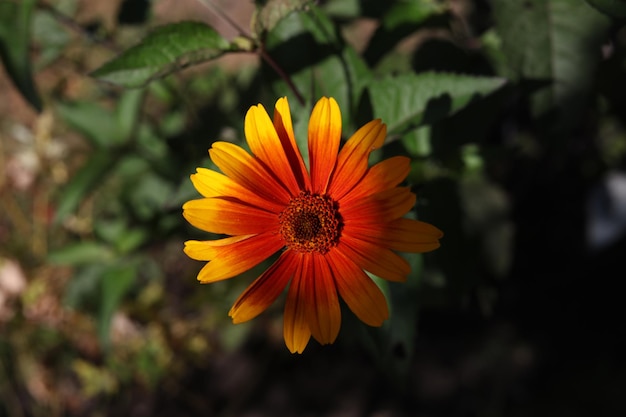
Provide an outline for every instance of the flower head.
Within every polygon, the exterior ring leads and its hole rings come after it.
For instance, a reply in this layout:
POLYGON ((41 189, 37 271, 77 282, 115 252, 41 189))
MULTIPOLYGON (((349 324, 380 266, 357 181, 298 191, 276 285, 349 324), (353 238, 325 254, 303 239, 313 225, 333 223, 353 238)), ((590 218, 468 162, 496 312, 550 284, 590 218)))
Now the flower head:
POLYGON ((184 203, 184 217, 194 226, 205 231, 228 236, 217 240, 185 242, 185 253, 191 258, 208 262, 198 274, 198 281, 208 283, 231 278, 254 267, 279 251, 278 259, 246 289, 235 302, 229 313, 235 323, 245 322, 264 312, 288 286, 284 315, 284 339, 289 351, 302 353, 312 335, 321 344, 333 343, 338 334, 341 321, 340 296, 355 315, 369 326, 380 326, 388 317, 388 307, 384 295, 365 271, 390 281, 403 282, 411 271, 408 262, 395 252, 426 252, 438 248, 442 232, 432 225, 402 217, 412 209, 416 198, 409 188, 398 186, 409 174, 409 157, 395 156, 369 167, 368 158, 371 151, 382 146, 386 136, 386 126, 379 120, 371 121, 359 129, 340 149, 341 131, 341 113, 335 99, 324 97, 317 102, 311 114, 308 130, 309 165, 308 170, 295 140, 287 98, 277 100, 272 121, 262 105, 250 107, 245 119, 245 135, 252 154, 232 143, 216 142, 209 151, 212 160, 222 173, 200 167, 190 178, 203 198, 184 203))

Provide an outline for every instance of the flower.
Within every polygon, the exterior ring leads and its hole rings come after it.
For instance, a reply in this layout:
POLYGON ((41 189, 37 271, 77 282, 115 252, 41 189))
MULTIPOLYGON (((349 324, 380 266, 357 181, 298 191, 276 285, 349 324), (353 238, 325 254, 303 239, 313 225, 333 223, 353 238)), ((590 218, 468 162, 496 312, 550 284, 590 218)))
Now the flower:
POLYGON ((237 298, 229 314, 235 324, 248 321, 267 309, 288 286, 284 314, 284 339, 289 351, 301 353, 312 336, 322 344, 334 343, 339 331, 341 320, 339 295, 358 319, 371 326, 380 326, 389 314, 385 296, 365 271, 390 281, 403 282, 411 271, 408 262, 395 252, 427 252, 438 248, 442 232, 430 224, 402 217, 414 207, 416 198, 409 188, 398 186, 410 172, 410 158, 395 156, 369 167, 368 158, 371 151, 382 146, 386 136, 386 126, 379 119, 362 126, 340 149, 342 123, 340 109, 334 99, 324 97, 317 102, 310 117, 308 132, 309 166, 308 170, 295 141, 288 98, 280 98, 275 105, 273 122, 261 104, 251 107, 245 117, 245 135, 252 154, 232 143, 215 142, 209 151, 211 159, 222 172, 199 167, 191 177, 194 186, 203 198, 189 201, 183 205, 183 214, 189 223, 202 230, 228 236, 217 240, 185 242, 184 252, 191 258, 208 262, 197 275, 201 283, 210 283, 230 278, 250 269, 280 251, 280 257, 237 298))

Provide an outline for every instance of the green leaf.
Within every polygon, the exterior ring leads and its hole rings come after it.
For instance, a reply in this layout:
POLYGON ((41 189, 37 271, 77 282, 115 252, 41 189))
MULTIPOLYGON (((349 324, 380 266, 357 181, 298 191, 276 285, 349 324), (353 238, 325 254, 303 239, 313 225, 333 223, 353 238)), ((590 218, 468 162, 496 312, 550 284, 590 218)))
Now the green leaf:
POLYGON ((538 117, 557 112, 558 123, 553 126, 559 130, 577 123, 582 113, 586 109, 587 97, 594 81, 594 72, 601 58, 601 46, 605 39, 610 23, 609 19, 583 1, 559 0, 495 0, 493 4, 496 29, 501 39, 508 70, 507 77, 515 79, 547 80, 552 82, 550 86, 532 96, 531 109, 534 116, 538 117))
POLYGON ((603 13, 615 18, 626 18, 626 0, 587 0, 587 4, 588 3, 603 13))
POLYGON ((271 68, 267 68, 268 75, 275 78, 272 86, 276 96, 288 95, 296 121, 296 132, 305 134, 296 135, 297 140, 303 141, 300 145, 301 149, 306 149, 306 126, 311 107, 320 96, 330 96, 336 99, 342 111, 343 126, 346 132, 353 131, 359 101, 372 76, 369 69, 354 48, 344 44, 337 31, 333 22, 317 7, 311 5, 306 13, 295 13, 283 20, 268 36, 267 43, 268 53, 290 76, 294 84, 303 96, 310 97, 312 102, 300 108, 296 106, 297 101, 288 85, 271 68), (303 130, 298 131, 299 121, 303 123, 303 130))
POLYGON ((109 110, 93 102, 78 102, 64 103, 60 102, 56 104, 56 110, 64 121, 74 129, 78 131, 95 146, 99 148, 106 148, 111 146, 111 144, 119 141, 118 135, 118 131, 114 114, 109 110))
POLYGON ((252 25, 254 29, 255 34, 259 39, 263 37, 265 33, 272 30, 279 22, 292 13, 296 11, 304 10, 307 5, 311 3, 311 0, 265 0, 263 1, 257 1, 257 8, 253 17, 253 21, 252 25))
POLYGON ((30 58, 30 51, 31 19, 36 0, 22 0, 17 3, 6 0, 0 0, 0 58, 4 64, 8 74, 26 100, 38 111, 42 111, 42 103, 34 83, 30 58))
POLYGON ((492 93, 503 86, 507 80, 502 78, 492 77, 484 77, 443 73, 430 72, 418 74, 410 74, 387 78, 372 82, 369 88, 374 117, 380 118, 387 124, 389 134, 401 133, 410 128, 425 124, 431 124, 451 115, 465 107, 473 101, 492 93))
POLYGON ((79 205, 93 190, 102 181, 105 174, 114 167, 115 161, 115 156, 103 149, 93 153, 89 159, 81 169, 74 175, 72 179, 64 188, 58 200, 54 222, 58 224, 74 211, 79 205))
POLYGON ((426 0, 416 1, 412 0, 406 1, 396 1, 382 19, 382 25, 388 30, 392 30, 403 24, 412 24, 417 25, 434 15, 442 13, 446 10, 447 6, 443 3, 436 0, 426 0))
POLYGON ((99 339, 104 346, 108 346, 111 320, 116 310, 124 297, 132 287, 135 281, 138 271, 139 263, 129 263, 127 264, 115 265, 110 267, 103 273, 101 281, 102 288, 100 310, 97 323, 99 339))
POLYGON ((160 27, 152 32, 137 45, 127 50, 95 71, 91 75, 104 81, 130 88, 143 86, 153 80, 164 77, 180 69, 214 59, 235 48, 212 28, 202 23, 196 22, 181 22, 160 27))
POLYGON ((74 266, 105 262, 113 258, 113 253, 109 247, 95 242, 88 241, 67 245, 58 250, 51 252, 48 256, 48 261, 55 264, 70 265, 74 266))

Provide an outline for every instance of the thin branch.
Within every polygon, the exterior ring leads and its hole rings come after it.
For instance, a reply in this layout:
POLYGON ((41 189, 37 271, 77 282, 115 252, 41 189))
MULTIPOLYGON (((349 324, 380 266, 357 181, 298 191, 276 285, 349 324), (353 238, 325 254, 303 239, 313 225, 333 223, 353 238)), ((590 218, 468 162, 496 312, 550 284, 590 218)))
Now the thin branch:
POLYGON ((258 52, 262 59, 275 70, 278 74, 287 84, 290 89, 291 89, 301 105, 304 106, 306 103, 304 98, 295 85, 289 76, 274 60, 265 50, 264 45, 259 45, 258 52))
POLYGON ((70 29, 78 33, 82 36, 115 52, 119 52, 119 48, 112 42, 87 30, 80 24, 70 17, 60 12, 52 6, 43 2, 39 2, 37 7, 51 14, 59 22, 70 29))
POLYGON ((200 4, 212 10, 215 14, 229 24, 234 29, 239 32, 239 36, 250 37, 250 34, 248 33, 236 22, 217 5, 212 2, 214 1, 208 0, 198 0, 200 4))

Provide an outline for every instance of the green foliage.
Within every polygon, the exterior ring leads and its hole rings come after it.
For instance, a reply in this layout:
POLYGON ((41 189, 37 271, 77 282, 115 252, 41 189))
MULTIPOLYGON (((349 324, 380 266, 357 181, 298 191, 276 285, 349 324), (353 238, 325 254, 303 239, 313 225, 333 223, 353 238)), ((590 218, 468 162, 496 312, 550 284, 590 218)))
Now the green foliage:
POLYGON ((559 122, 554 125, 560 131, 571 128, 572 122, 577 120, 584 108, 593 84, 593 76, 601 57, 601 46, 605 39, 610 20, 583 2, 564 0, 511 0, 499 0, 494 3, 494 13, 497 23, 496 27, 502 40, 502 49, 508 62, 508 76, 514 79, 544 80, 551 84, 532 96, 531 110, 537 118, 556 111, 559 122))
POLYGON ((43 108, 32 77, 32 67, 29 54, 31 31, 31 22, 36 0, 23 0, 19 2, 8 0, 0 0, 0 57, 9 75, 19 90, 35 109, 39 111, 43 108))
POLYGON ((626 2, 623 0, 586 0, 588 3, 609 16, 622 19, 626 18, 626 2))
MULTIPOLYGON (((480 1, 258 0, 250 7, 246 29, 224 20, 237 33, 225 35, 214 16, 196 15, 183 8, 186 18, 175 22, 152 2, 123 2, 124 13, 141 12, 141 19, 127 20, 116 7, 108 16, 89 17, 76 0, 47 2, 0 0, 0 56, 10 83, 15 86, 0 114, 0 166, 7 175, 0 180, 0 239, 0 269, 5 256, 16 258, 27 271, 27 289, 17 296, 0 287, 0 415, 145 415, 144 405, 183 401, 182 414, 195 415, 254 413, 246 404, 269 393, 253 381, 280 378, 262 367, 286 361, 282 355, 280 302, 250 324, 231 326, 227 309, 248 284, 269 265, 265 263, 233 280, 201 287, 194 279, 201 265, 183 255, 183 240, 208 238, 187 225, 180 214, 183 202, 199 197, 188 179, 197 167, 215 168, 206 153, 213 141, 224 140, 246 147, 243 119, 248 107, 261 102, 270 113, 277 97, 288 96, 299 148, 306 154, 308 121, 312 106, 322 96, 334 96, 341 108, 344 139, 375 117, 388 125, 386 145, 372 153, 371 163, 396 154, 411 158, 411 171, 406 184, 416 192, 417 204, 410 216, 435 224, 445 232, 441 248, 432 254, 404 254, 412 271, 406 283, 390 283, 371 275, 387 297, 392 316, 379 330, 364 326, 345 308, 338 347, 324 347, 307 357, 370 355, 377 371, 374 378, 413 396, 416 361, 422 347, 422 312, 456 319, 469 315, 474 322, 508 320, 494 315, 518 291, 535 294, 560 285, 534 281, 528 259, 572 251, 565 233, 575 226, 568 215, 579 205, 581 219, 589 186, 611 172, 626 169, 626 49, 623 0, 506 0, 480 1), (205 391, 204 377, 232 360, 262 365, 233 398, 205 391), (14 98, 19 95, 42 115, 29 120, 14 98), (580 193, 551 207, 548 200, 564 190, 580 193), (29 186, 12 180, 25 172, 35 177, 29 186), (38 380, 53 393, 47 398, 30 383, 38 380), (530 281, 515 282, 505 295, 503 289, 519 275, 530 281), (214 406, 229 401, 241 401, 232 407, 214 406)), ((472 415, 505 415, 510 401, 494 394, 493 401, 472 415)), ((504 341, 486 340, 480 368, 504 341)), ((518 358, 525 351, 517 345, 501 355, 518 358)))
POLYGON ((430 73, 410 74, 394 77, 386 77, 371 83, 369 90, 374 116, 385 121, 389 134, 397 134, 427 124, 432 124, 452 115, 473 102, 480 99, 505 85, 506 79, 494 77, 480 77, 452 74, 428 72, 430 73))
POLYGON ((165 76, 189 66, 201 63, 217 58, 226 52, 235 48, 211 27, 198 22, 181 22, 155 29, 137 45, 127 50, 92 73, 94 77, 129 88, 144 86, 151 81, 165 76))

